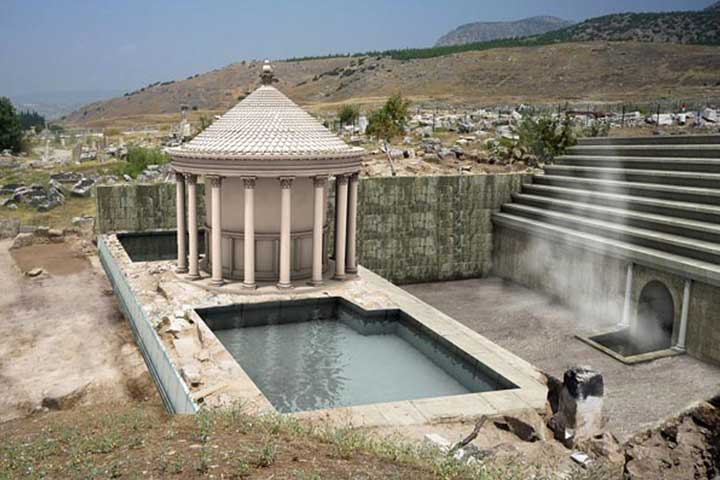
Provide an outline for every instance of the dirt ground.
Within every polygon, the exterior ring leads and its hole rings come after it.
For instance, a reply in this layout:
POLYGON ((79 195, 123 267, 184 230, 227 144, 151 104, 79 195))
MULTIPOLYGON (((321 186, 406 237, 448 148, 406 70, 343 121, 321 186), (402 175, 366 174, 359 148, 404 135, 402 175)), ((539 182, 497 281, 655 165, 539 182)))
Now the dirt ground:
POLYGON ((576 339, 575 334, 584 326, 574 312, 541 294, 496 278, 487 278, 450 282, 410 285, 403 287, 409 292, 531 363, 544 372, 560 378, 567 368, 574 365, 588 365, 603 372, 605 384, 605 411, 608 418, 608 429, 624 441, 634 433, 652 427, 663 420, 676 415, 694 402, 711 399, 720 393, 720 368, 706 364, 687 355, 659 359, 652 362, 628 366, 576 339))
POLYGON ((68 238, 65 242, 33 245, 16 250, 8 250, 11 241, 0 241, 0 309, 4 314, 0 324, 0 378, 3 394, 0 398, 0 423, 31 413, 49 409, 66 409, 78 406, 110 402, 157 401, 156 393, 143 361, 96 257, 85 257, 80 239, 68 238), (35 278, 23 273, 39 266, 44 272, 35 278))

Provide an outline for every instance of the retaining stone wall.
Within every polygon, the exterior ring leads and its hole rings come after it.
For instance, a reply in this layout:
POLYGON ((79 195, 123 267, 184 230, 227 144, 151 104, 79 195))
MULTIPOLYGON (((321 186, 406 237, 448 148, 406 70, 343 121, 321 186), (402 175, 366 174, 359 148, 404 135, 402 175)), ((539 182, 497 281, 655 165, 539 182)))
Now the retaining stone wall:
MULTIPOLYGON (((522 182, 531 180, 529 176, 520 174, 364 178, 360 181, 358 199, 358 257, 361 264, 396 284, 480 277, 488 274, 491 266, 493 243, 493 227, 490 216, 504 203, 510 201, 512 193, 519 191, 522 182)), ((97 190, 98 220, 98 233, 124 231, 145 231, 175 228, 175 184, 139 185, 99 186, 97 190)), ((334 184, 330 183, 329 232, 333 232, 334 206, 334 184)), ((204 205, 203 184, 198 186, 199 222, 204 222, 204 205)))

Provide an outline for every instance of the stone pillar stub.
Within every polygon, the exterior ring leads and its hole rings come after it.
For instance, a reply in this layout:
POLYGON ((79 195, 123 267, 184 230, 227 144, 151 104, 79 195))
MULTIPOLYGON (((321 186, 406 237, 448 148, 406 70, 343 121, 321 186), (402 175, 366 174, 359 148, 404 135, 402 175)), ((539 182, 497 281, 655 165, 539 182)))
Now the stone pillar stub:
POLYGON ((557 440, 563 442, 566 446, 571 447, 584 440, 589 440, 602 431, 604 426, 603 409, 604 381, 601 373, 589 367, 580 366, 571 368, 564 373, 563 384, 559 394, 558 409, 551 422, 557 440))

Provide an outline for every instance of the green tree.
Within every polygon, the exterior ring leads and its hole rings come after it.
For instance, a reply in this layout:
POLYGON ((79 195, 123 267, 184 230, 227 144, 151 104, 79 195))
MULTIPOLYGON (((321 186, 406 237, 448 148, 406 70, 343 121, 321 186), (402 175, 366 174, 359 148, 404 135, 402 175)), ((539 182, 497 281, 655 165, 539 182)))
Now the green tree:
POLYGON ((409 109, 410 103, 402 98, 399 93, 390 97, 382 108, 372 113, 369 118, 366 133, 379 141, 382 141, 393 176, 397 174, 390 153, 389 143, 396 137, 405 133, 406 126, 409 115, 409 109))
POLYGON ((350 125, 355 124, 359 117, 359 107, 356 105, 344 105, 341 109, 338 114, 341 125, 350 125))
POLYGON ((22 129, 20 119, 16 112, 14 107, 7 97, 0 97, 0 150, 5 149, 10 149, 17 153, 22 150, 22 129))

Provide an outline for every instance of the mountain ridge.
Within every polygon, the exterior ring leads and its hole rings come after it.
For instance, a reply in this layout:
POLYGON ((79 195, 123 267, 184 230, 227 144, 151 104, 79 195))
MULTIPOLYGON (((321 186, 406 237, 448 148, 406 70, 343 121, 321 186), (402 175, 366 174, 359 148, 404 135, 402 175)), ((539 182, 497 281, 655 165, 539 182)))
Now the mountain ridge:
POLYGON ((519 20, 511 21, 477 22, 468 23, 461 25, 439 38, 435 44, 436 47, 489 41, 510 38, 532 36, 567 27, 574 23, 554 16, 535 16, 519 20))

